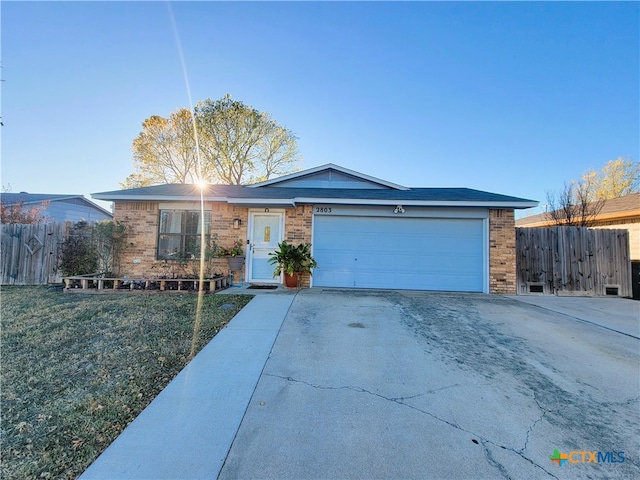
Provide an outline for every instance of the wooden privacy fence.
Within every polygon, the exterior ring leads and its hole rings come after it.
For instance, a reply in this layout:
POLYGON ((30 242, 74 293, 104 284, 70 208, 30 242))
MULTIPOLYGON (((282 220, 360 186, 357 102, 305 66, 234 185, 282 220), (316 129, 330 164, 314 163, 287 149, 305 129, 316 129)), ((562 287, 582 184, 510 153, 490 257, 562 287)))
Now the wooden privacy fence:
POLYGON ((62 277, 57 266, 59 250, 60 246, 65 239, 71 224, 67 222, 57 222, 59 223, 36 224, 25 225, 21 224, 9 224, 1 226, 1 239, 0 272, 2 285, 38 285, 62 282, 62 277))
POLYGON ((632 281, 628 231, 615 229, 592 229, 577 227, 559 227, 541 228, 516 228, 517 275, 518 293, 523 294, 539 293, 577 295, 592 295, 597 296, 614 295, 628 297, 632 295, 632 281))

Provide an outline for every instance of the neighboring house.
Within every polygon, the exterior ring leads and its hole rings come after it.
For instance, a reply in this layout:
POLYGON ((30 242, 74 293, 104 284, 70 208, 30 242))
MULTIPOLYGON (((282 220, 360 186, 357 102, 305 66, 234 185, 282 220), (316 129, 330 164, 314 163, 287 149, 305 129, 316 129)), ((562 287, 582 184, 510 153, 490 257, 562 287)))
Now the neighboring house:
POLYGON ((41 214, 45 219, 46 222, 61 222, 65 221, 76 222, 83 220, 90 222, 112 219, 113 215, 110 212, 80 195, 36 194, 32 194, 25 192, 18 193, 1 193, 0 200, 4 205, 13 205, 21 203, 26 210, 35 207, 41 208, 41 214))
POLYGON ((134 246, 126 251, 121 263, 131 276, 156 276, 177 253, 196 251, 200 230, 217 235, 218 243, 226 247, 239 240, 246 244, 245 281, 252 283, 280 283, 280 278, 274 278, 268 255, 282 239, 292 243, 310 242, 318 267, 304 283, 315 287, 340 287, 516 293, 515 233, 514 210, 537 206, 535 201, 465 188, 408 188, 335 165, 329 164, 249 186, 209 185, 203 189, 205 219, 201 218, 200 191, 196 185, 162 185, 92 194, 93 198, 114 202, 114 218, 131 226, 130 238, 134 246))
MULTIPOLYGON (((604 201, 601 211, 594 219, 591 228, 624 229, 629 230, 630 257, 631 261, 640 261, 640 192, 604 201)), ((544 213, 535 215, 519 219, 515 222, 517 227, 544 227, 553 226, 556 224, 544 213)))

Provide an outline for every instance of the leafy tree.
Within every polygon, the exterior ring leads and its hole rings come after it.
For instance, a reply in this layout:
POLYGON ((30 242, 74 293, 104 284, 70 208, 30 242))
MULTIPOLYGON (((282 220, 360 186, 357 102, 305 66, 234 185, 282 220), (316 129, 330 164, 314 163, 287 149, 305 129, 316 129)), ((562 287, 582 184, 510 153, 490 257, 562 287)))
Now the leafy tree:
POLYGON ((198 162, 191 111, 183 108, 170 114, 169 119, 154 115, 146 119, 142 124, 143 130, 133 142, 132 146, 134 166, 134 172, 120 185, 124 188, 133 188, 157 184, 176 183, 195 183, 198 178, 198 162))
POLYGON ((594 201, 599 200, 606 200, 623 196, 640 191, 640 163, 635 163, 629 158, 618 157, 616 160, 611 160, 598 172, 591 170, 583 175, 582 182, 590 184, 590 200, 594 201))
POLYGON ((234 99, 228 94, 221 99, 214 101, 210 99, 197 103, 195 114, 201 141, 204 163, 208 169, 214 172, 217 178, 226 183, 233 184, 253 183, 267 179, 274 175, 281 175, 295 170, 295 165, 300 159, 297 147, 297 138, 291 131, 281 126, 267 114, 234 99))
POLYGON ((297 146, 297 138, 291 131, 280 125, 267 114, 233 99, 227 94, 222 99, 214 101, 210 99, 198 103, 194 112, 196 121, 201 158, 199 164, 191 112, 184 108, 172 113, 168 119, 158 116, 151 116, 143 122, 143 130, 133 143, 134 172, 120 185, 124 188, 129 188, 168 183, 196 183, 199 179, 212 183, 243 184, 266 180, 273 176, 286 174, 297 170, 296 163, 301 160, 297 146))

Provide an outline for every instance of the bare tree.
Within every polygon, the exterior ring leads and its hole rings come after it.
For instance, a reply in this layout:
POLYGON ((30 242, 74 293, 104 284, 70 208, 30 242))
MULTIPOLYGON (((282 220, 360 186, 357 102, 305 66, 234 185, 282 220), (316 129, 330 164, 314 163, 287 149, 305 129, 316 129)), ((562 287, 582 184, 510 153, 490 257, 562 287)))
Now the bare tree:
POLYGON ((604 204, 604 200, 590 200, 594 197, 593 190, 593 183, 585 181, 581 182, 577 182, 565 183, 564 189, 558 193, 550 192, 547 193, 547 202, 549 209, 545 215, 549 221, 553 221, 554 225, 587 227, 592 226, 597 216, 600 212, 604 204))

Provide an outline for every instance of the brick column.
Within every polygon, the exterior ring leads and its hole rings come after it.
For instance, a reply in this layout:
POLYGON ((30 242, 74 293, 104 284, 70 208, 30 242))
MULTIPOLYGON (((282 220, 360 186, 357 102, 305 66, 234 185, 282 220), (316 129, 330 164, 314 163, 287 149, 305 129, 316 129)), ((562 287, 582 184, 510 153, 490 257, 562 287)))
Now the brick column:
POLYGON ((514 209, 489 209, 489 292, 497 294, 516 294, 516 246, 514 209))
MULTIPOLYGON (((287 209, 285 215, 285 239, 288 243, 296 245, 303 243, 311 243, 311 237, 313 210, 312 205, 299 205, 294 209, 287 209)), ((300 283, 302 287, 309 287, 310 283, 310 276, 307 274, 303 274, 300 283)))

